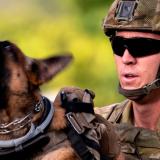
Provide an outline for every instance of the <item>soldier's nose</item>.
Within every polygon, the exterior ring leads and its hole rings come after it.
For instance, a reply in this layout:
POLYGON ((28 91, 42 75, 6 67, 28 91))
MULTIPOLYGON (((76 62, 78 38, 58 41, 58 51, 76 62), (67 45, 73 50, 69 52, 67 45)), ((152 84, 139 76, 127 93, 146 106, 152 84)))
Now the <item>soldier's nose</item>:
POLYGON ((122 57, 122 61, 123 63, 128 65, 129 64, 136 64, 137 61, 136 58, 131 55, 128 49, 125 49, 124 53, 122 57))

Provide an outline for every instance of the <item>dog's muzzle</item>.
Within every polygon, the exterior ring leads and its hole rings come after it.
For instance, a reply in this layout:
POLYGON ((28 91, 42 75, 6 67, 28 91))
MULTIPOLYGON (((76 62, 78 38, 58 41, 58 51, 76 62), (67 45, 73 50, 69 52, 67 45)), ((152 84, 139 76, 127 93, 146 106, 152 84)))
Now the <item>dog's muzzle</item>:
MULTIPOLYGON (((34 144, 38 144, 40 141, 44 143, 48 143, 49 141, 49 137, 45 136, 46 129, 47 129, 53 117, 54 112, 54 108, 52 104, 46 97, 42 97, 42 101, 39 103, 43 103, 45 109, 42 121, 38 126, 35 126, 31 121, 31 126, 29 132, 28 130, 27 134, 22 137, 14 139, 8 140, 0 140, 0 157, 3 156, 7 155, 27 149, 31 146, 32 146, 33 148, 34 144)), ((21 127, 24 126, 27 119, 29 119, 30 115, 30 114, 28 115, 19 121, 17 122, 17 121, 12 122, 6 126, 5 127, 12 125, 17 125, 20 121, 22 123, 21 127), (23 123, 24 121, 24 125, 23 123)), ((35 110, 38 112, 40 108, 39 109, 40 105, 39 104, 35 106, 35 110)), ((4 128, 4 126, 2 127, 1 125, 1 128, 4 128)), ((18 130, 20 127, 17 127, 18 130)), ((7 133, 8 131, 4 132, 7 133)), ((4 133, 3 131, 2 133, 4 133)))

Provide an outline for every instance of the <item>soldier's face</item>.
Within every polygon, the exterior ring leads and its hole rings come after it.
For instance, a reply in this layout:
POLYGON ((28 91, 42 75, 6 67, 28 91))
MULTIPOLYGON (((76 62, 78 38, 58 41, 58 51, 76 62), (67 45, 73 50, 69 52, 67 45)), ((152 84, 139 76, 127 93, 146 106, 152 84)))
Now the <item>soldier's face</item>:
MULTIPOLYGON (((145 56, 135 57, 128 51, 130 50, 126 48, 124 51, 123 55, 120 55, 114 54, 117 70, 120 83, 123 89, 135 89, 140 88, 149 83, 155 80, 160 64, 160 52, 158 52, 158 53, 145 56)), ((117 32, 116 35, 117 36, 125 38, 148 38, 160 40, 160 35, 150 33, 138 32, 124 31, 120 31, 122 32, 117 32)), ((143 53, 135 53, 138 55, 145 54, 143 53)), ((159 45, 158 49, 160 47, 159 45)), ((146 46, 145 49, 147 48, 146 46)))

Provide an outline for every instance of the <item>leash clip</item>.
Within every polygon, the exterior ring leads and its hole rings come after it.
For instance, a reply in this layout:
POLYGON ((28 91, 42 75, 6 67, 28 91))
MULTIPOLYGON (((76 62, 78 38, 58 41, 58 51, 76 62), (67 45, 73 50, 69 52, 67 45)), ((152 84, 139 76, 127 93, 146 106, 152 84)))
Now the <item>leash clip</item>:
POLYGON ((77 133, 80 134, 84 133, 85 129, 78 121, 76 117, 75 113, 70 112, 66 114, 66 116, 68 120, 77 133))

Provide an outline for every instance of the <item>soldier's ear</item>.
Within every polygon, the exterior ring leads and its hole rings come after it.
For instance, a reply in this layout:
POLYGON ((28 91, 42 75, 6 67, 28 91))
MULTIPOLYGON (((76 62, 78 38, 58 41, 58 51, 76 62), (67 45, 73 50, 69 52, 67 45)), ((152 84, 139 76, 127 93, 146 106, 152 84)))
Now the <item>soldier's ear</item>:
POLYGON ((27 58, 26 67, 26 72, 29 80, 32 84, 36 85, 40 85, 47 81, 51 79, 58 73, 62 70, 70 63, 73 58, 71 54, 66 54, 68 55, 62 55, 54 56, 50 58, 45 59, 41 59, 37 60, 38 59, 33 59, 27 58))

